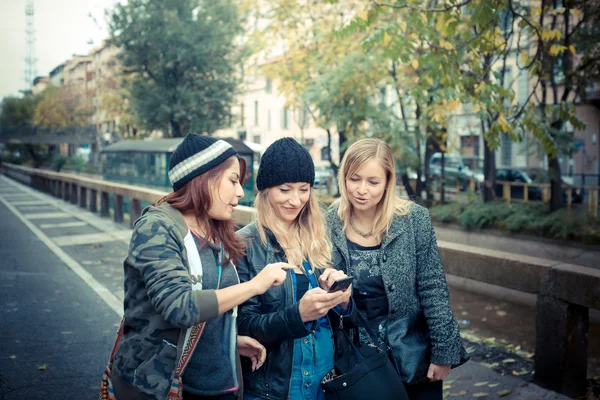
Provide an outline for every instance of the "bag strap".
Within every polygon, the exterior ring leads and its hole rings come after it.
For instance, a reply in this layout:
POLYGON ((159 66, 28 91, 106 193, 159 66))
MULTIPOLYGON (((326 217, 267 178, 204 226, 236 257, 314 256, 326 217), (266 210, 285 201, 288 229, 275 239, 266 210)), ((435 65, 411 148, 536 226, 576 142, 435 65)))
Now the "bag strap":
POLYGON ((381 350, 385 350, 385 343, 382 342, 379 336, 373 330, 370 326, 367 319, 364 316, 359 310, 356 310, 357 316, 358 327, 362 327, 367 333, 374 344, 378 346, 381 350))
POLYGON ((113 361, 119 344, 122 338, 123 334, 124 316, 123 316, 121 320, 117 335, 109 360, 109 365, 111 365, 113 361))

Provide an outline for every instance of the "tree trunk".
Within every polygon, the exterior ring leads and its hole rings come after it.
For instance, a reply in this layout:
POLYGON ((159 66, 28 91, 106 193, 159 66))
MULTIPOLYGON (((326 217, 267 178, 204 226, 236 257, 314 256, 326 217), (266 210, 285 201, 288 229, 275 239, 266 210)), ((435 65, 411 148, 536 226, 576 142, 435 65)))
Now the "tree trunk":
POLYGON ((429 161, 433 153, 436 152, 436 145, 433 139, 429 133, 426 140, 426 146, 424 163, 425 183, 426 190, 427 194, 427 200, 433 200, 433 194, 431 184, 432 184, 431 173, 429 167, 429 161))
POLYGON ((181 128, 179 123, 173 119, 171 119, 171 136, 174 137, 182 137, 182 135, 181 128))
POLYGON ((561 173, 559 161, 557 157, 549 157, 548 160, 549 165, 550 185, 550 205, 551 211, 555 211, 563 207, 562 187, 561 182, 561 173))
MULTIPOLYGON (((337 180, 338 176, 339 169, 339 165, 334 163, 332 158, 331 145, 331 133, 330 129, 326 129, 327 135, 327 151, 330 164, 331 167, 333 171, 334 176, 337 180)), ((335 187, 336 192, 333 197, 338 197, 340 196, 339 187, 339 181, 338 183, 335 187)), ((341 163, 341 158, 340 161, 341 163)))
POLYGON ((483 194, 483 198, 484 202, 489 202, 494 201, 495 197, 495 181, 496 177, 495 158, 495 152, 489 149, 488 142, 484 138, 484 173, 483 194))
MULTIPOLYGON (((441 155, 441 168, 440 189, 440 200, 441 204, 445 204, 445 156, 446 152, 442 152, 441 155)), ((457 199, 458 197, 458 192, 457 194, 457 199)))
MULTIPOLYGON (((495 200, 495 181, 496 177, 495 158, 495 152, 489 149, 488 141, 484 139, 484 181, 482 190, 483 192, 483 202, 490 202, 495 200)), ((482 138, 485 131, 485 121, 481 119, 482 138)))
POLYGON ((407 173, 405 172, 401 174, 401 177, 402 183, 406 191, 408 196, 411 198, 415 197, 415 192, 412 187, 410 180, 407 173))

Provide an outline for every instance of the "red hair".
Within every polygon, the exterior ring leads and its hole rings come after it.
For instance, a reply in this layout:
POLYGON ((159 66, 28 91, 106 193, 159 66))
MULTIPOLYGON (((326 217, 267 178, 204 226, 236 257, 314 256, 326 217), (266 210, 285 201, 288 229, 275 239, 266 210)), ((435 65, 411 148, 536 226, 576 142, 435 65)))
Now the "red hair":
MULTIPOLYGON (((167 202, 183 214, 194 213, 198 225, 206 227, 207 240, 222 244, 228 256, 223 262, 223 266, 231 261, 235 261, 244 254, 245 246, 235 233, 237 227, 234 220, 217 220, 210 217, 208 212, 212 205, 214 195, 219 196, 218 190, 211 196, 211 188, 217 186, 226 169, 230 167, 236 157, 230 157, 229 159, 188 182, 178 190, 158 200, 157 205, 167 202)), ((237 156, 240 166, 240 185, 243 185, 246 174, 246 160, 237 156)))

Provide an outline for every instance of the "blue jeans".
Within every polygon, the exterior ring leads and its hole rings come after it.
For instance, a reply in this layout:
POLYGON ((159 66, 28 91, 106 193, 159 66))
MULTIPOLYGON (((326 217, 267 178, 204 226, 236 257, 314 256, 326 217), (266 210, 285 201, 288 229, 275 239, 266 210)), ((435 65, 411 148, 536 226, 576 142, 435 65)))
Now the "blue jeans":
MULTIPOLYGON (((290 400, 324 400, 325 398, 321 385, 321 380, 334 366, 334 350, 331 330, 321 326, 318 337, 312 334, 294 341, 294 360, 290 385, 290 391, 288 395, 290 400)), ((244 394, 244 400, 266 400, 253 395, 244 394)))

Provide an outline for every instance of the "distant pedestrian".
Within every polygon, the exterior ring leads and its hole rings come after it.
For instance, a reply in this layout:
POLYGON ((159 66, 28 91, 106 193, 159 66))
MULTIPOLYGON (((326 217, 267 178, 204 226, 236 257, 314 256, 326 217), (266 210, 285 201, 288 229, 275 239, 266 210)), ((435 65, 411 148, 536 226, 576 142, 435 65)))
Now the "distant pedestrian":
POLYGON ((254 337, 266 346, 269 352, 264 367, 254 371, 246 364, 244 370, 245 400, 301 400, 305 399, 320 400, 324 398, 321 381, 334 367, 334 345, 331 331, 339 326, 341 317, 351 312, 350 290, 328 293, 329 288, 336 280, 347 277, 344 273, 331 268, 331 247, 318 201, 312 187, 315 179, 314 165, 310 155, 294 138, 282 138, 269 146, 262 157, 257 176, 258 193, 255 202, 257 220, 237 232, 247 242, 246 255, 240 259, 239 268, 241 281, 249 280, 261 274, 266 265, 273 262, 287 262, 294 265, 282 286, 269 289, 263 294, 250 298, 240 307, 239 326, 240 333, 254 337))
POLYGON ((286 277, 283 263, 269 265, 247 283, 240 284, 234 261, 243 254, 244 245, 236 236, 232 214, 243 194, 242 185, 245 174, 245 164, 228 142, 205 136, 189 133, 172 154, 169 164, 169 176, 174 192, 161 199, 156 206, 148 207, 136 222, 127 258, 124 263, 125 286, 123 336, 118 345, 112 366, 112 380, 117 400, 148 399, 233 399, 242 395, 238 354, 252 358, 252 369, 260 368, 266 356, 266 349, 254 339, 237 335, 236 323, 237 305, 273 286, 281 285, 286 277))
MULTIPOLYGON (((449 294, 429 213, 425 208, 396 196, 396 179, 393 153, 386 143, 377 139, 363 139, 351 145, 347 150, 340 165, 339 176, 341 199, 327 214, 328 225, 331 231, 334 267, 355 277, 353 297, 358 310, 365 316, 374 332, 379 332, 381 339, 388 345, 390 356, 405 384, 410 399, 442 399, 442 380, 449 374, 451 367, 464 361, 458 325, 449 306, 449 294)), ((369 338, 361 328, 360 341, 369 342, 369 338)))

